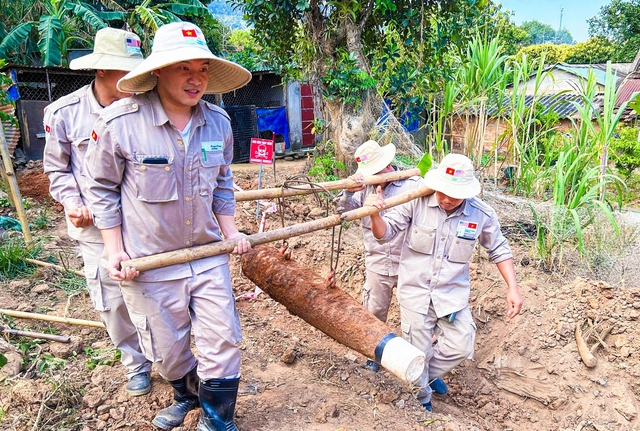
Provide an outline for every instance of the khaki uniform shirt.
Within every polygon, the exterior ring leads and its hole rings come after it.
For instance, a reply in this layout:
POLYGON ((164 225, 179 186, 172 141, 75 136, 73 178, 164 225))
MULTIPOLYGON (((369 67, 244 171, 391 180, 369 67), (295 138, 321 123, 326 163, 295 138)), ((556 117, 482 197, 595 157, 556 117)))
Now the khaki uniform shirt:
MULTIPOLYGON (((190 141, 186 152, 178 130, 170 123, 155 90, 119 101, 106 108, 96 122, 85 161, 87 176, 87 195, 97 228, 105 229, 121 226, 125 250, 131 258, 135 258, 213 242, 222 240, 214 214, 234 215, 235 207, 232 173, 230 167, 233 155, 233 137, 229 119, 225 111, 215 105, 202 101, 193 108, 190 141)), ((136 278, 140 281, 157 281, 181 279, 229 262, 229 254, 224 254, 187 263, 146 271, 136 278)))
POLYGON ((469 264, 476 242, 488 250, 490 260, 496 264, 513 257, 506 238, 502 235, 496 213, 490 206, 476 198, 467 199, 450 217, 439 207, 435 194, 426 197, 417 199, 390 210, 384 217, 387 223, 387 230, 381 241, 389 240, 406 230, 406 238, 401 255, 397 295, 400 305, 412 311, 427 313, 431 301, 439 318, 468 307, 470 290, 469 275, 469 264))
MULTIPOLYGON (((46 139, 43 161, 44 172, 48 175, 50 182, 50 193, 55 200, 62 204, 66 211, 87 205, 83 191, 85 184, 85 178, 83 172, 83 162, 90 138, 93 125, 102 109, 94 96, 91 84, 83 87, 76 91, 61 98, 47 106, 44 111, 44 124, 46 139)), ((81 241, 90 242, 103 242, 100 232, 94 225, 83 228, 77 228, 67 219, 68 233, 71 238, 81 241)))
MULTIPOLYGON (((401 251, 405 235, 401 232, 392 239, 383 243, 378 242, 372 234, 370 224, 370 216, 362 218, 362 227, 364 239, 365 257, 365 264, 367 269, 381 275, 392 276, 396 276, 398 272, 401 251)), ((339 212, 361 208, 368 195, 376 192, 376 186, 368 185, 364 190, 353 193, 349 193, 345 191, 338 195, 336 205, 339 212)), ((421 185, 422 179, 416 176, 404 180, 400 180, 388 183, 386 187, 382 189, 382 197, 386 199, 415 188, 421 185)), ((384 214, 389 210, 384 210, 379 213, 384 214)))

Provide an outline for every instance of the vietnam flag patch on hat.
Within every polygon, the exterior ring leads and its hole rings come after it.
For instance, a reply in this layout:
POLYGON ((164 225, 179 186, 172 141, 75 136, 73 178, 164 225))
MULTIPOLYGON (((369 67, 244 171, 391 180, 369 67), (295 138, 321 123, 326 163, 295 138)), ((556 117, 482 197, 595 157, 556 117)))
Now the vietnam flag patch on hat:
POLYGON ((463 170, 451 168, 452 167, 447 167, 445 171, 445 174, 454 177, 451 179, 457 182, 459 178, 463 178, 465 174, 463 170))
POLYGON ((196 30, 194 29, 182 29, 183 38, 184 37, 197 37, 196 30))

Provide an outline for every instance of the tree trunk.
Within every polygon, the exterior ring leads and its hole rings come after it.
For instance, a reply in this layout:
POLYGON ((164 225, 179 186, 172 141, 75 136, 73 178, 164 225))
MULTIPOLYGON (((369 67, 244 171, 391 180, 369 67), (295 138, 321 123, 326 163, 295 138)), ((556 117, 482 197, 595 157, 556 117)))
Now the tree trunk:
MULTIPOLYGON (((339 101, 325 101, 325 110, 329 134, 334 144, 336 159, 345 165, 347 174, 353 173, 357 167, 353 156, 356 149, 367 140, 371 131, 377 120, 377 115, 373 114, 380 112, 381 102, 376 96, 374 91, 365 91, 360 105, 356 111, 352 105, 347 105, 339 101)), ((359 68, 369 73, 370 66, 364 52, 361 40, 362 29, 352 21, 350 17, 343 17, 341 23, 341 29, 345 37, 348 51, 354 53, 359 68)))

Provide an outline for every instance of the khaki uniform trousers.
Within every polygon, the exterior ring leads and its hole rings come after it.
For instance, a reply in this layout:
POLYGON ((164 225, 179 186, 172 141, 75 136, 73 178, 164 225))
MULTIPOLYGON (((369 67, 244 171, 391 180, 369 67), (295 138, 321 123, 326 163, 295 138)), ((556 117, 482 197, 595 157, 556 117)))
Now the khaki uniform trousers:
POLYGON ((418 389, 417 398, 423 404, 430 401, 432 391, 428 384, 436 378, 441 377, 463 361, 473 356, 476 330, 477 329, 468 306, 457 312, 455 319, 451 324, 445 317, 438 318, 433 307, 433 303, 430 303, 428 313, 424 314, 409 310, 401 306, 401 314, 403 338, 421 350, 425 353, 425 366, 421 377, 414 383, 418 389), (432 336, 435 332, 438 343, 433 347, 432 336))
POLYGON ((363 305, 382 322, 386 322, 394 288, 397 287, 398 275, 392 276, 378 274, 368 269, 366 271, 366 280, 363 288, 362 299, 363 305))
POLYGON ((241 340, 241 331, 232 290, 228 264, 224 264, 183 279, 162 281, 145 282, 133 280, 120 283, 122 292, 133 322, 137 329, 141 342, 142 351, 148 359, 154 362, 158 371, 163 378, 170 381, 180 379, 197 365, 199 378, 203 380, 240 377, 240 351, 237 345, 241 340), (198 353, 197 360, 191 349, 191 333, 193 333, 198 353))
POLYGON ((151 371, 151 364, 142 353, 139 345, 137 331, 131 320, 122 296, 119 283, 110 279, 107 270, 100 264, 104 251, 104 245, 100 243, 78 241, 84 262, 84 271, 88 290, 95 310, 99 311, 101 318, 105 325, 107 332, 115 347, 121 351, 121 361, 127 370, 126 374, 129 379, 137 374, 151 371))

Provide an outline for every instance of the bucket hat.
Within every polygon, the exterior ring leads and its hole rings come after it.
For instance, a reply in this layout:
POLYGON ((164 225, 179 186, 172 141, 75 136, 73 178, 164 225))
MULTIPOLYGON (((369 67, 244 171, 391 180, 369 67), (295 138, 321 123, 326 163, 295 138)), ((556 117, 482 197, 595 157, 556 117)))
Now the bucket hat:
POLYGON ((134 33, 119 29, 111 28, 102 28, 96 34, 92 53, 75 59, 70 62, 69 68, 73 70, 84 69, 97 69, 111 70, 130 71, 143 62, 143 58, 140 47, 140 38, 134 33))
POLYGON ((475 196, 480 193, 480 184, 474 175, 474 169, 471 160, 465 156, 460 154, 447 154, 442 160, 436 169, 431 170, 427 172, 424 178, 426 186, 432 189, 455 199, 467 199, 475 196))
POLYGON ((359 173, 363 175, 374 175, 380 172, 392 162, 395 156, 396 148, 394 144, 388 144, 382 147, 374 140, 368 140, 357 148, 354 154, 358 167, 356 173, 359 173))
POLYGON ((251 73, 238 64, 222 59, 212 54, 207 46, 205 38, 200 28, 194 24, 187 22, 173 22, 162 26, 158 29, 154 37, 151 53, 140 65, 118 81, 118 90, 123 92, 140 93, 148 91, 154 88, 157 82, 157 76, 151 72, 179 62, 202 59, 210 59, 208 83, 204 93, 226 93, 246 85, 251 79, 251 73))

